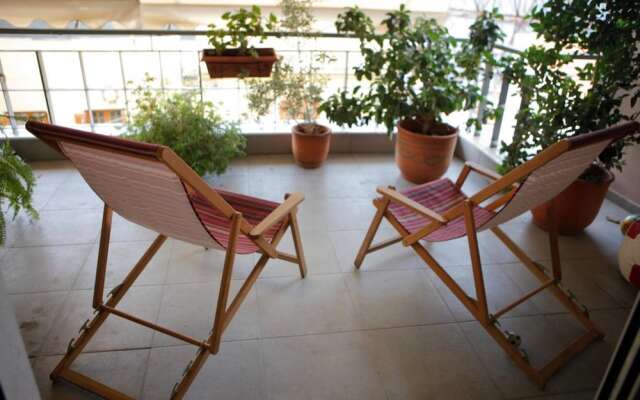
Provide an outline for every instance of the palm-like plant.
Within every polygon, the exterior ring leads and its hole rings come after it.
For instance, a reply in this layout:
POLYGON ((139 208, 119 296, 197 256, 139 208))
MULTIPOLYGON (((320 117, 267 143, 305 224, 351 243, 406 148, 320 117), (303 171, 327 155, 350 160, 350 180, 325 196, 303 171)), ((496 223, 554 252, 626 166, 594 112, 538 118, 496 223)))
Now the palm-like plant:
POLYGON ((33 192, 36 181, 33 173, 29 165, 25 163, 21 157, 15 153, 9 142, 0 125, 0 131, 4 137, 4 141, 1 145, 0 156, 0 245, 4 244, 6 237, 6 227, 7 221, 5 212, 14 214, 10 218, 15 218, 20 210, 24 210, 33 218, 38 218, 38 214, 32 204, 33 198, 33 192))

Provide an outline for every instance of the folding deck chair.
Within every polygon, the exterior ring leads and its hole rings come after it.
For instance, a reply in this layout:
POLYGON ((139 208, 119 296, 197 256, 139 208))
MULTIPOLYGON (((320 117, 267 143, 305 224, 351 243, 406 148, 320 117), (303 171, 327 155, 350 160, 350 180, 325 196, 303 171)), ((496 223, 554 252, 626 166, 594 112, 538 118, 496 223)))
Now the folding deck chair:
MULTIPOLYGON (((578 303, 574 295, 562 286, 562 275, 555 222, 551 221, 549 236, 551 259, 551 277, 542 265, 534 261, 500 229, 500 225, 551 199, 573 182, 610 143, 625 136, 640 131, 640 122, 630 122, 607 129, 562 140, 549 147, 530 160, 502 176, 472 163, 466 163, 455 183, 446 178, 437 180, 399 192, 392 187, 376 189, 381 196, 373 201, 377 211, 365 237, 354 263, 359 269, 367 254, 399 242, 412 247, 425 262, 531 380, 541 387, 562 366, 596 339, 602 338, 603 334, 590 319, 586 308, 578 303), (520 337, 512 332, 501 330, 499 320, 501 316, 545 289, 550 290, 553 294, 585 328, 587 332, 567 347, 541 369, 536 369, 529 363, 526 351, 520 347, 520 337), (540 286, 499 310, 489 312, 477 239, 477 232, 490 229, 540 282, 540 286), (468 295, 428 252, 421 242, 442 242, 466 236, 468 240, 475 288, 475 299, 468 295), (460 190, 467 177, 473 171, 495 181, 469 198, 460 190), (400 233, 398 237, 372 245, 372 241, 383 217, 400 233)), ((550 219, 554 216, 552 203, 548 211, 550 219)))
POLYGON ((298 264, 301 276, 305 277, 306 269, 296 212, 304 197, 300 192, 287 195, 281 204, 212 188, 169 148, 159 145, 142 143, 30 121, 26 125, 27 130, 48 144, 72 162, 89 185, 104 202, 104 206, 93 300, 94 316, 82 325, 79 337, 71 340, 66 354, 50 375, 52 380, 62 379, 109 399, 130 399, 130 397, 71 369, 71 365, 111 313, 199 347, 195 359, 188 364, 180 381, 175 385, 171 395, 171 399, 182 399, 209 355, 218 353, 223 334, 269 259, 280 259, 298 264), (201 340, 190 337, 121 311, 116 306, 168 237, 205 247, 224 250, 226 253, 213 326, 208 338, 201 340), (130 221, 157 232, 157 237, 122 282, 104 298, 105 277, 113 211, 130 221), (229 306, 227 304, 235 254, 262 253, 262 255, 229 306), (275 249, 287 229, 291 227, 296 256, 275 249))

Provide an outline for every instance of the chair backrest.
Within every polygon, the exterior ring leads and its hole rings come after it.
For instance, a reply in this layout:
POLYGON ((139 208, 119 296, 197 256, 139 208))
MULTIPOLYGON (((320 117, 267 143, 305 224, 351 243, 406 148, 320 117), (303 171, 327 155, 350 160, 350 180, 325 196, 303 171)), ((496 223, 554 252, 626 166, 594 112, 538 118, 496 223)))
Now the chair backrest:
POLYGON ((72 162, 89 185, 102 200, 117 213, 126 219, 169 237, 212 248, 220 248, 224 247, 204 226, 190 201, 189 192, 195 191, 212 200, 214 210, 224 216, 230 216, 234 209, 210 187, 168 147, 159 145, 143 143, 36 122, 30 120, 26 125, 27 130, 51 146, 72 162))
MULTIPOLYGON (((480 227, 482 230, 492 228, 508 221, 542 204, 556 196, 582 174, 607 146, 624 136, 640 132, 640 123, 633 121, 602 130, 561 140, 557 143, 543 151, 535 157, 510 172, 492 185, 494 194, 508 188, 515 182, 521 181, 520 185, 512 197, 496 214, 493 218, 480 227)), ((491 195, 487 192, 476 198, 472 195, 472 201, 480 201, 482 196, 486 198, 491 195)))

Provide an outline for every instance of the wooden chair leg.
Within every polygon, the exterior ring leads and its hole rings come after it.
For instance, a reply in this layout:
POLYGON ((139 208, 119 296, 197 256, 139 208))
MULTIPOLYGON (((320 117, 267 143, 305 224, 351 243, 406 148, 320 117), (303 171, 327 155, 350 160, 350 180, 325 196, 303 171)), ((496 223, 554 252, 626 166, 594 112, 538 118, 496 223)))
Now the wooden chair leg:
POLYGON ((489 322, 488 308, 480 255, 478 246, 477 235, 473 213, 473 205, 468 199, 464 203, 464 212, 465 224, 468 242, 472 265, 478 310, 479 311, 480 321, 483 325, 487 325, 489 322))
POLYGON ((303 249, 301 235, 297 219, 297 213, 295 209, 290 215, 290 223, 292 236, 296 252, 299 267, 301 278, 305 278, 307 273, 306 262, 303 249))
POLYGON ((235 212, 232 217, 229 240, 227 246, 223 272, 221 279, 217 305, 212 330, 212 334, 209 343, 209 350, 212 354, 216 354, 219 349, 222 333, 222 328, 227 308, 227 302, 229 294, 234 263, 235 259, 237 241, 240 231, 241 213, 235 212))
POLYGON ((555 208, 554 201, 553 199, 550 201, 550 205, 547 210, 547 219, 549 223, 548 231, 549 239, 549 245, 551 257, 552 265, 552 270, 554 279, 559 282, 562 280, 561 263, 560 261, 559 248, 557 226, 557 222, 555 216, 555 208))
POLYGON ((370 225, 363 241, 354 262, 355 267, 359 269, 369 249, 386 211, 389 204, 389 198, 384 199, 376 204, 377 211, 370 225))
POLYGON ((112 210, 105 202, 103 210, 102 227, 100 236, 98 257, 95 280, 93 298, 93 308, 96 309, 103 303, 104 289, 105 284, 106 270, 109 247, 112 218, 112 210))
MULTIPOLYGON (((98 312, 92 320, 87 320, 80 330, 82 334, 76 339, 72 339, 65 355, 55 368, 50 375, 51 380, 55 380, 60 377, 62 372, 68 369, 68 368, 79 355, 89 342, 93 336, 106 320, 109 313, 104 307, 100 307, 98 312)), ((117 305, 139 276, 152 258, 166 240, 166 236, 162 235, 158 236, 146 251, 122 282, 122 283, 113 290, 112 295, 106 302, 106 306, 114 308, 117 305)))

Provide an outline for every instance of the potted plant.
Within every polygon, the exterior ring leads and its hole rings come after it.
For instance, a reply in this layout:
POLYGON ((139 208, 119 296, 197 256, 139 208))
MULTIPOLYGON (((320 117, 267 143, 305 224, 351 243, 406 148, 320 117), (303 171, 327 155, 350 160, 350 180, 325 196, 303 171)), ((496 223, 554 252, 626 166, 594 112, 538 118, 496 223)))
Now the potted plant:
POLYGON ((25 210, 30 217, 37 219, 39 215, 33 206, 33 192, 36 181, 30 166, 23 161, 21 157, 16 154, 0 125, 0 130, 4 137, 4 141, 0 146, 0 245, 4 245, 6 238, 6 224, 7 222, 5 213, 13 212, 12 218, 15 218, 20 210, 25 210))
POLYGON ((249 45, 249 39, 253 37, 258 39, 260 43, 264 42, 268 31, 274 30, 277 20, 274 14, 270 14, 265 22, 262 16, 260 7, 253 5, 249 11, 243 8, 234 13, 227 12, 222 15, 222 20, 226 23, 225 27, 218 27, 213 23, 208 26, 207 37, 213 48, 203 50, 202 60, 206 63, 210 78, 221 78, 245 76, 256 77, 268 77, 271 73, 272 67, 277 58, 273 48, 258 48, 249 45))
MULTIPOLYGON (((511 80, 519 86, 524 105, 517 114, 513 141, 509 144, 502 143, 502 151, 505 156, 501 168, 505 172, 522 163, 539 151, 563 138, 586 133, 611 126, 621 121, 638 119, 640 115, 638 109, 630 115, 621 114, 620 105, 628 100, 633 108, 640 96, 635 86, 640 79, 640 55, 637 49, 637 22, 640 18, 640 9, 629 4, 603 3, 594 9, 584 8, 557 0, 551 0, 532 11, 533 29, 553 46, 546 48, 532 46, 515 59, 508 72, 511 80), (568 66, 575 62, 578 52, 586 52, 595 57, 593 61, 575 68, 575 74, 570 74, 568 66)), ((548 213, 552 203, 559 234, 578 234, 596 218, 614 176, 611 171, 623 169, 624 148, 640 142, 640 134, 616 142, 603 151, 597 160, 571 185, 552 200, 532 210, 533 222, 543 229, 548 229, 548 213)))
MULTIPOLYGON (((295 64, 280 58, 276 63, 271 78, 267 80, 247 79, 249 109, 260 118, 271 111, 271 106, 280 99, 280 109, 286 119, 296 121, 292 129, 292 151, 296 163, 305 168, 317 168, 326 160, 330 148, 331 132, 329 128, 317 122, 318 106, 322 99, 322 92, 326 84, 326 77, 320 73, 320 66, 333 60, 325 53, 318 51, 310 64, 302 53, 300 40, 298 40, 295 64)), ((284 31, 300 37, 310 37, 314 19, 310 11, 312 2, 308 0, 283 0, 280 4, 284 15, 280 25, 284 31)))
MULTIPOLYGON (((491 36, 490 40, 483 40, 463 42, 457 40, 433 19, 412 19, 409 11, 402 5, 399 10, 389 13, 382 23, 384 29, 382 33, 377 32, 370 18, 355 6, 337 17, 336 27, 338 32, 353 35, 358 38, 364 59, 363 65, 355 68, 356 80, 363 82, 351 91, 343 91, 330 97, 320 108, 331 121, 341 124, 351 125, 373 121, 385 126, 389 135, 397 128, 395 160, 403 176, 411 182, 422 183, 436 179, 445 173, 453 156, 459 130, 444 122, 443 117, 456 111, 467 110, 475 106, 481 98, 480 89, 476 83, 481 61, 492 53, 484 48, 478 47, 476 43, 492 44, 502 36, 496 25, 476 26, 476 31, 491 36)), ((489 105, 484 117, 489 118, 496 113, 489 105)), ((480 122, 470 119, 467 125, 474 125, 480 122)))
POLYGON ((127 120, 127 138, 152 143, 166 145, 172 149, 200 175, 212 173, 221 174, 227 169, 229 162, 232 158, 244 155, 245 139, 240 133, 239 125, 234 122, 225 122, 211 103, 203 102, 192 92, 170 94, 164 95, 150 88, 153 78, 147 77, 145 85, 137 88, 134 92, 136 99, 136 111, 131 118, 127 120))

